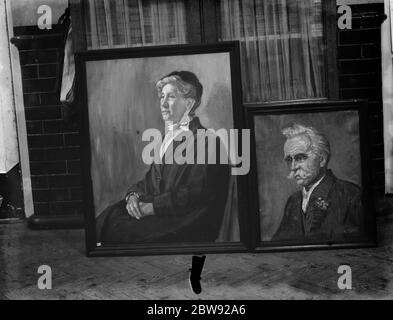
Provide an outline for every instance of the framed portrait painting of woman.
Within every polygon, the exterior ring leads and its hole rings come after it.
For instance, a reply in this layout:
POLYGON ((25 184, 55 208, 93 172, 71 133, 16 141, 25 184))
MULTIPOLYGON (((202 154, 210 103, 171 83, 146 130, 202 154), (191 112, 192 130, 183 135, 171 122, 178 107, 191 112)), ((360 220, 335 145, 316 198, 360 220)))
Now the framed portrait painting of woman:
POLYGON ((233 154, 238 155, 236 129, 243 128, 243 119, 240 77, 239 46, 236 41, 209 45, 184 45, 141 48, 100 50, 78 54, 75 60, 77 64, 82 127, 82 143, 85 199, 87 252, 89 256, 244 251, 248 244, 246 202, 244 195, 245 177, 235 173, 236 165, 233 154))

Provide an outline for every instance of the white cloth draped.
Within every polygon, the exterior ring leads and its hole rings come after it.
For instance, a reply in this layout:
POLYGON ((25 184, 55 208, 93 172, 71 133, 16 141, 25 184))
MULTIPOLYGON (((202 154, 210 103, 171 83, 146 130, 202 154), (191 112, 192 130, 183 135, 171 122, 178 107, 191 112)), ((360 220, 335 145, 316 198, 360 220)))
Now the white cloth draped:
POLYGON ((60 101, 65 105, 70 105, 74 100, 75 75, 75 67, 73 47, 72 40, 72 25, 70 24, 66 40, 64 52, 64 59, 63 66, 61 87, 60 94, 60 101))

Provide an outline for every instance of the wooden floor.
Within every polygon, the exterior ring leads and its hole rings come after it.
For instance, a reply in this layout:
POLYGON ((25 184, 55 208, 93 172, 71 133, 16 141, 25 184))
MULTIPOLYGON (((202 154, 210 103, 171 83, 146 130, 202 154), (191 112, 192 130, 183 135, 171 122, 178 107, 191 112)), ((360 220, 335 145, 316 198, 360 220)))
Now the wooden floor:
POLYGON ((189 289, 188 278, 191 259, 191 255, 101 258, 86 258, 84 249, 84 232, 80 230, 32 231, 27 228, 24 223, 0 225, 0 298, 5 299, 356 299, 393 299, 393 215, 378 219, 380 244, 379 248, 345 250, 250 254, 220 254, 207 256, 202 276, 203 293, 196 295, 189 289), (337 267, 342 264, 351 265, 353 290, 339 290, 337 286, 337 267), (37 286, 38 275, 37 270, 39 266, 45 264, 51 266, 53 275, 53 288, 49 290, 39 290, 37 286))

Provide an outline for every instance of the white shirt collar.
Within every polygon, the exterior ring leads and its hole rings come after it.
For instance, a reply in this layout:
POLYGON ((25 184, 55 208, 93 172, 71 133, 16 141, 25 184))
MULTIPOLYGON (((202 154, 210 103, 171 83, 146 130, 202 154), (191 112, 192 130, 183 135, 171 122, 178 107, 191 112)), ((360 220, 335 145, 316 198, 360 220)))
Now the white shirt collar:
POLYGON ((183 131, 189 131, 189 125, 192 119, 187 113, 178 123, 167 122, 166 125, 166 133, 163 141, 161 145, 159 153, 161 160, 170 145, 177 136, 183 131))
POLYGON ((324 179, 325 175, 323 175, 317 182, 312 185, 312 187, 307 191, 303 186, 302 193, 303 198, 302 201, 302 208, 303 212, 306 212, 310 197, 312 193, 315 189, 321 182, 324 179))
POLYGON ((167 123, 166 125, 167 133, 169 132, 173 132, 180 129, 184 131, 188 131, 189 129, 189 122, 191 121, 181 121, 183 122, 173 123, 167 123))
POLYGON ((189 116, 188 113, 184 115, 183 116, 179 122, 174 123, 171 121, 166 122, 165 125, 166 133, 168 133, 170 131, 174 131, 178 129, 182 129, 184 131, 188 131, 189 129, 189 125, 192 120, 192 117, 189 116))

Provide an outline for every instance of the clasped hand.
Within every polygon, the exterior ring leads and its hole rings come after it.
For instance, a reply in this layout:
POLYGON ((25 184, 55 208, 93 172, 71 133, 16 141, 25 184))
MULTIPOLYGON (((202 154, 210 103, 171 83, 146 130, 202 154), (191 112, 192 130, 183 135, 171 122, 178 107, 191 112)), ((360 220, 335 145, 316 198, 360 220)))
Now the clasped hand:
POLYGON ((153 215, 154 215, 154 211, 153 204, 151 203, 146 203, 139 201, 137 196, 133 195, 132 195, 128 197, 126 207, 128 214, 132 217, 139 220, 140 219, 146 216, 153 215))

